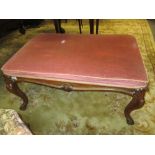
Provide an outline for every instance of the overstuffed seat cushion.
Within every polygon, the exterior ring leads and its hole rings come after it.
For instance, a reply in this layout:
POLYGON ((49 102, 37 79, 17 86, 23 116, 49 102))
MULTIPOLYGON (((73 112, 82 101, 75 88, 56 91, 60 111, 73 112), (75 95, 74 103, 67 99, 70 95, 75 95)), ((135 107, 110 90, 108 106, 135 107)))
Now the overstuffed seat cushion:
POLYGON ((146 73, 140 53, 138 46, 134 37, 127 35, 82 35, 60 34, 48 34, 42 34, 33 38, 26 44, 11 58, 3 65, 2 70, 4 74, 12 76, 20 77, 33 78, 53 80, 65 81, 69 81, 79 83, 86 83, 96 85, 129 88, 141 88, 146 87, 148 82, 146 73))

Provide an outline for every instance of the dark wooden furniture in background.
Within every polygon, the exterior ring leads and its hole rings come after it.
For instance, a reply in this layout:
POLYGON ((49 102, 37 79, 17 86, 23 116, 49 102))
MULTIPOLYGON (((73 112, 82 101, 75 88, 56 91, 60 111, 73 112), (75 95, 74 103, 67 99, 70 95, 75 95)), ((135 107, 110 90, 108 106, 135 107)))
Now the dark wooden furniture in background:
POLYGON ((25 34, 26 33, 26 29, 34 27, 36 27, 44 20, 40 19, 0 19, 0 37, 2 37, 6 35, 15 30, 18 30, 21 34, 25 34))
MULTIPOLYGON (((65 33, 65 31, 62 27, 61 24, 62 20, 60 19, 53 19, 54 24, 56 32, 57 33, 65 33)), ((82 20, 81 19, 77 19, 79 27, 79 29, 80 35, 82 32, 81 28, 82 24, 82 20)), ((67 24, 67 19, 65 21, 67 24)))
POLYGON ((42 34, 37 36, 31 40, 3 65, 2 70, 7 89, 12 93, 22 98, 23 102, 20 107, 21 111, 26 109, 28 102, 28 98, 18 87, 18 82, 30 82, 49 86, 67 91, 108 91, 124 93, 131 96, 132 98, 129 104, 125 107, 124 114, 128 124, 133 125, 134 122, 130 114, 133 110, 140 108, 144 105, 144 96, 147 89, 148 81, 138 46, 134 37, 127 35, 85 35, 53 34, 42 34))
MULTIPOLYGON (((89 19, 90 30, 90 34, 94 34, 94 19, 89 19)), ((98 34, 99 24, 99 19, 96 19, 96 34, 98 34)))
POLYGON ((20 32, 21 24, 21 20, 19 19, 13 19, 15 20, 9 19, 0 19, 0 37, 2 37, 8 34, 13 31, 18 29, 20 32))
MULTIPOLYGON (((57 33, 65 33, 65 31, 61 26, 61 19, 55 19, 53 20, 56 32, 57 33)), ((95 19, 89 19, 90 34, 94 34, 94 29, 95 19)), ((81 30, 82 24, 82 19, 77 19, 79 26, 80 35, 82 32, 82 28, 81 30)), ((96 34, 98 34, 99 26, 99 19, 96 19, 96 34)))
POLYGON ((65 31, 61 26, 61 19, 55 19, 53 20, 54 24, 56 33, 65 33, 65 31))
MULTIPOLYGON (((18 29, 21 34, 25 34, 27 29, 32 27, 36 27, 44 20, 40 19, 5 19, 1 19, 0 22, 0 37, 2 37, 6 35, 12 31, 18 29)), ((65 29, 63 27, 62 29, 61 23, 62 19, 53 19, 53 25, 54 23, 56 33, 65 33, 65 29)), ((95 19, 89 19, 90 34, 94 34, 95 20, 95 19)), ((79 27, 79 31, 81 35, 82 32, 82 28, 83 24, 82 23, 82 19, 77 19, 77 20, 79 27)), ((99 24, 99 19, 96 19, 96 30, 96 34, 98 34, 99 24)), ((67 22, 67 19, 64 21, 67 22)))

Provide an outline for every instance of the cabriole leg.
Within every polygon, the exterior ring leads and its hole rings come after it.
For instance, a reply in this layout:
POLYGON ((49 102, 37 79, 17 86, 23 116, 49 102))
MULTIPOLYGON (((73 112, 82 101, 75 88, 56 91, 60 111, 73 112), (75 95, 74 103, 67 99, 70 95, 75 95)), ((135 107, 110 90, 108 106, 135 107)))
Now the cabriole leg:
POLYGON ((145 89, 141 90, 135 90, 134 94, 133 92, 133 97, 129 104, 127 105, 124 111, 124 112, 126 119, 126 120, 129 125, 133 125, 134 123, 134 121, 130 115, 130 113, 134 110, 141 108, 144 104, 145 100, 144 102, 145 90, 145 89))
POLYGON ((23 93, 19 87, 18 88, 17 81, 16 80, 11 78, 12 77, 6 76, 4 74, 4 78, 6 85, 7 90, 15 95, 16 95, 22 99, 23 101, 23 102, 20 107, 20 110, 26 110, 27 105, 28 103, 28 99, 24 92, 23 93))

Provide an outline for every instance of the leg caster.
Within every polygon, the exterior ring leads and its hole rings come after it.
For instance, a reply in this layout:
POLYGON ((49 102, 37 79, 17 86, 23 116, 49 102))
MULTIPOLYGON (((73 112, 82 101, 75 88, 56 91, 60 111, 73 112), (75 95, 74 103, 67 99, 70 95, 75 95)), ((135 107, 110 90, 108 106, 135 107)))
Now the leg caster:
POLYGON ((20 107, 20 110, 26 110, 27 105, 28 103, 28 99, 24 92, 21 91, 17 84, 16 80, 12 79, 11 77, 7 76, 4 75, 4 78, 6 85, 7 90, 15 95, 16 95, 22 99, 23 101, 23 102, 20 107))
POLYGON ((134 121, 130 115, 130 113, 134 110, 141 108, 144 104, 144 99, 145 91, 144 89, 142 90, 135 90, 134 94, 133 92, 133 97, 129 104, 127 105, 124 111, 124 112, 126 119, 126 120, 129 125, 133 125, 134 123, 134 121))

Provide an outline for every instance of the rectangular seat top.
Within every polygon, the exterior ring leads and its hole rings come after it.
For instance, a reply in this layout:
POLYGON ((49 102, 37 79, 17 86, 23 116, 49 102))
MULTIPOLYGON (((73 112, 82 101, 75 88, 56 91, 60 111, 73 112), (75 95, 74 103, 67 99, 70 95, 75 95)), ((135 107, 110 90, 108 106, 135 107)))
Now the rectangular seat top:
POLYGON ((95 85, 107 86, 129 88, 145 88, 148 82, 146 73, 140 53, 138 46, 136 42, 135 38, 129 35, 96 35, 56 34, 48 33, 46 34, 41 34, 33 38, 27 43, 14 55, 3 65, 2 70, 5 75, 28 78, 67 81, 79 83, 83 83, 95 85))

